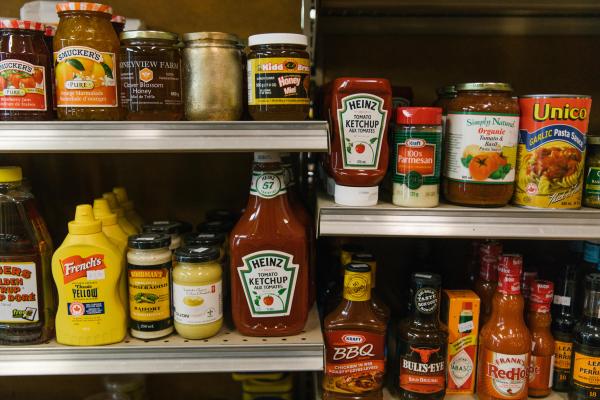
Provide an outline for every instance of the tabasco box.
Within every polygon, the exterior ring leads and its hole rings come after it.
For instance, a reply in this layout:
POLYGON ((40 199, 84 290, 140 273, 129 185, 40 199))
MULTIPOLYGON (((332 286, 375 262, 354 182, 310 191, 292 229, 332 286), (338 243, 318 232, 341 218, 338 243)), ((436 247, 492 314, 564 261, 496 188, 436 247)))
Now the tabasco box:
POLYGON ((477 366, 477 348, 478 344, 480 299, 472 290, 444 290, 442 319, 447 325, 449 339, 447 357, 447 366, 448 376, 446 394, 466 394, 474 392, 477 366))

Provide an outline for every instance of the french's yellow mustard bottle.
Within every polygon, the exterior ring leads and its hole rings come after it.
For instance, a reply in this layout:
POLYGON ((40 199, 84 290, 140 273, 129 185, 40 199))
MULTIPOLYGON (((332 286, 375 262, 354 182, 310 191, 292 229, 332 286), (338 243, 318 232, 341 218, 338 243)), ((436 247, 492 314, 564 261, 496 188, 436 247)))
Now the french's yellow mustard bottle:
POLYGON ((134 235, 140 233, 131 222, 127 219, 125 215, 125 211, 119 206, 117 199, 114 193, 109 192, 103 194, 103 198, 107 200, 110 208, 117 216, 118 223, 128 236, 134 235))
POLYGON ((116 187, 112 189, 117 199, 118 204, 123 209, 125 213, 125 217, 135 226, 138 231, 141 231, 144 222, 140 215, 136 212, 133 201, 129 199, 126 189, 123 187, 116 187))

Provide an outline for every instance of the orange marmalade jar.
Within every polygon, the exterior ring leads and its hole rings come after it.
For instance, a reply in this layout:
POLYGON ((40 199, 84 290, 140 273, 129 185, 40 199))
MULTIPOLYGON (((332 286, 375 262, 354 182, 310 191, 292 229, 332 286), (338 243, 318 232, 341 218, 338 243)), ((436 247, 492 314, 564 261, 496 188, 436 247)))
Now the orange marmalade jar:
POLYGON ((54 54, 57 112, 60 120, 120 120, 122 112, 119 107, 118 94, 118 59, 120 43, 116 33, 111 23, 112 8, 106 5, 94 3, 69 2, 59 3, 56 7, 60 20, 53 42, 54 54))

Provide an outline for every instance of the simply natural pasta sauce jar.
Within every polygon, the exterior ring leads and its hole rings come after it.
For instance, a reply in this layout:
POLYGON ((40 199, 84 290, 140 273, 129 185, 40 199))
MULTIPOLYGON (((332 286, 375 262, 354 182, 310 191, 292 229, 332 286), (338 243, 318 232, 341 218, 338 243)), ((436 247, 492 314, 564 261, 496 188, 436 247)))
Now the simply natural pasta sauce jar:
POLYGON ((539 208, 577 209, 581 207, 587 133, 592 100, 590 96, 578 95, 552 95, 528 95, 519 98, 521 114, 515 193, 513 201, 516 205, 539 208))

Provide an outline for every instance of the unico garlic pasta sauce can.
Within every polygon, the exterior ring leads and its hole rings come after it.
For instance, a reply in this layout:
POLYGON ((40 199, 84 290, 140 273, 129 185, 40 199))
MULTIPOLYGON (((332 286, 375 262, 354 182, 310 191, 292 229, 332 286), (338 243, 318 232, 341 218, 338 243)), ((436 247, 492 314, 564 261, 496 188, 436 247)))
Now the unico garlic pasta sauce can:
POLYGON ((518 98, 521 111, 516 177, 516 188, 513 201, 516 205, 539 208, 576 209, 581 207, 587 132, 592 101, 590 96, 570 95, 529 95, 518 98))

